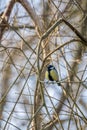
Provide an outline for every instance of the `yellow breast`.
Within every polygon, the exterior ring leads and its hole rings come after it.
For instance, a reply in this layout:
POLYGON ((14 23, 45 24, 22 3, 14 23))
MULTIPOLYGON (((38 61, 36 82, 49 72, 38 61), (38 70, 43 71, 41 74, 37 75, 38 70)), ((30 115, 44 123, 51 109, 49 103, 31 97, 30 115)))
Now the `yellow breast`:
POLYGON ((58 74, 55 70, 51 70, 50 73, 51 76, 54 81, 58 81, 58 74))

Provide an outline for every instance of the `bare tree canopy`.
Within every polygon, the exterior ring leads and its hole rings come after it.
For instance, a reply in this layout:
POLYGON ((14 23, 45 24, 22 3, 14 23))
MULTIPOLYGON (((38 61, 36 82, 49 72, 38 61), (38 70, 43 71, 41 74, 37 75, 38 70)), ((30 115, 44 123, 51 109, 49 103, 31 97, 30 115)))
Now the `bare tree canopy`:
POLYGON ((72 130, 87 130, 87 67, 87 0, 24 0, 0 0, 0 73, 0 129, 3 130, 72 130), (59 87, 58 82, 50 81, 45 78, 45 73, 49 64, 54 65, 57 70, 59 78, 60 85, 59 87))

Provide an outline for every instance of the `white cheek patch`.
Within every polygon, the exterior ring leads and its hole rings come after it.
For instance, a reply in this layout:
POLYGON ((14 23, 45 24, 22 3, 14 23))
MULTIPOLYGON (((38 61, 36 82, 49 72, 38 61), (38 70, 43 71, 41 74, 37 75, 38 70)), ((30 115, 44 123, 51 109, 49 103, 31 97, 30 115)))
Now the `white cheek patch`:
POLYGON ((56 68, 52 67, 49 69, 53 70, 56 68))

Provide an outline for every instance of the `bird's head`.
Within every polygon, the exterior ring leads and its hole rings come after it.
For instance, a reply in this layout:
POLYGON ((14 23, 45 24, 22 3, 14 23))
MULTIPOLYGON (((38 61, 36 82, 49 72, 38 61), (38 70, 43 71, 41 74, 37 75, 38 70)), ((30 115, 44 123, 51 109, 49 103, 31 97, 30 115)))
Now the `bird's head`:
POLYGON ((52 65, 48 65, 47 67, 48 71, 55 69, 56 68, 52 65))

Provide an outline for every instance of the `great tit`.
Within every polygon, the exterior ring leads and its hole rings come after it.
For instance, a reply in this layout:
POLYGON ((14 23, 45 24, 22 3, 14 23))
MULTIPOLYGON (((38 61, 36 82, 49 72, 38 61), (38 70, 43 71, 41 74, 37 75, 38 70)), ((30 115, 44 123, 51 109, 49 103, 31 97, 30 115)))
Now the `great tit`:
POLYGON ((52 81, 56 81, 58 85, 60 85, 59 80, 58 73, 54 66, 53 65, 49 65, 48 64, 47 69, 45 73, 45 78, 48 80, 52 81))

